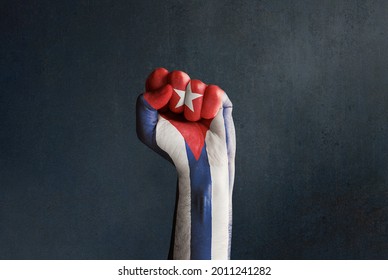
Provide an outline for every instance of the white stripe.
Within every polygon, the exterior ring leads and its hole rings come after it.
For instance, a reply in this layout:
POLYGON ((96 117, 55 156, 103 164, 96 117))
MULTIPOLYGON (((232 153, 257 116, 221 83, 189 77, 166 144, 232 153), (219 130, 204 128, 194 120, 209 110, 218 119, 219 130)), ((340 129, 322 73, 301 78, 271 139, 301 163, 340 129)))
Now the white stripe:
POLYGON ((228 162, 225 129, 223 115, 223 109, 221 109, 213 120, 205 138, 207 151, 209 162, 212 181, 212 259, 228 259, 229 255, 229 228, 230 196, 229 183, 228 162))
POLYGON ((177 169, 179 178, 179 198, 177 204, 177 208, 175 232, 174 251, 173 255, 176 260, 190 260, 191 224, 191 203, 190 180, 190 173, 184 138, 180 133, 170 122, 159 115, 158 123, 156 127, 156 141, 158 146, 168 154, 169 154, 177 169))

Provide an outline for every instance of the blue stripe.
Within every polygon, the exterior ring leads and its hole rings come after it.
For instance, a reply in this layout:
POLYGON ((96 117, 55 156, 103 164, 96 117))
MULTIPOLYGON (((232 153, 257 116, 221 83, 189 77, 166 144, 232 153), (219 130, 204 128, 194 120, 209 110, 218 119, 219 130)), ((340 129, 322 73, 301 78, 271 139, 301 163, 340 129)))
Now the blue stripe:
POLYGON ((211 260, 211 245, 212 223, 212 183, 208 158, 206 150, 206 143, 203 148, 200 157, 197 162, 186 142, 186 148, 190 169, 191 191, 191 260, 211 260))
POLYGON ((136 129, 138 138, 145 144, 153 150, 172 163, 173 162, 169 155, 158 146, 156 142, 156 126, 158 122, 158 111, 153 108, 148 103, 144 98, 143 94, 140 94, 137 100, 136 109, 136 129))
MULTIPOLYGON (((231 176, 230 172, 230 168, 234 163, 235 162, 231 162, 232 153, 234 153, 235 148, 235 144, 232 145, 230 138, 231 136, 231 130, 233 130, 232 108, 232 106, 230 100, 228 100, 226 106, 228 107, 224 107, 223 112, 224 123, 226 139, 228 158, 229 176, 231 176)), ((231 256, 231 252, 232 230, 232 225, 233 221, 232 214, 232 209, 230 206, 229 211, 229 216, 228 233, 229 237, 228 244, 228 258, 229 260, 231 256)), ((231 190, 231 186, 229 186, 230 192, 231 190)), ((231 183, 230 180, 231 180, 229 177, 229 183, 231 183)))

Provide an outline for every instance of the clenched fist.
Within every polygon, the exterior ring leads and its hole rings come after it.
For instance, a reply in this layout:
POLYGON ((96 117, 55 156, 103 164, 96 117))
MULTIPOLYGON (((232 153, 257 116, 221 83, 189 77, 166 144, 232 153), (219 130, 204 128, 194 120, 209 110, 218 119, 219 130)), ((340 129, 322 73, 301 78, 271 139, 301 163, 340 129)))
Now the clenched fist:
POLYGON ((169 258, 176 259, 230 259, 232 216, 232 194, 234 178, 235 133, 232 115, 232 104, 223 90, 216 85, 208 85, 199 80, 192 79, 185 73, 181 71, 169 71, 163 68, 157 68, 149 76, 146 81, 146 91, 138 97, 136 108, 137 124, 137 134, 142 142, 174 164, 178 174, 178 183, 177 196, 174 219, 174 226, 169 258))

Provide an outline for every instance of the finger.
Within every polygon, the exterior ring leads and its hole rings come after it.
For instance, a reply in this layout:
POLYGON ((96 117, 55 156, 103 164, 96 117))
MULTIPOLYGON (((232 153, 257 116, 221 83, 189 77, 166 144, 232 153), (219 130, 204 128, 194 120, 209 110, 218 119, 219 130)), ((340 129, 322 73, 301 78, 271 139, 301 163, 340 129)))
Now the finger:
MULTIPOLYGON (((218 111, 215 118, 211 121, 211 123, 210 130, 214 133, 220 136, 224 135, 227 124, 233 124, 232 113, 232 104, 228 97, 226 93, 225 92, 222 96, 222 106, 218 111)), ((232 128, 231 131, 235 131, 232 128)))
POLYGON ((232 110, 233 105, 231 101, 227 95, 226 92, 222 97, 222 107, 225 108, 231 108, 232 110))
POLYGON ((203 99, 203 95, 207 86, 206 84, 199 80, 191 80, 188 84, 186 89, 185 102, 184 115, 187 120, 192 121, 198 121, 201 117, 201 110, 203 99))
POLYGON ((145 88, 146 86, 146 91, 154 91, 159 89, 165 85, 167 84, 167 82, 168 70, 164 68, 157 68, 147 77, 145 88))
POLYGON ((206 89, 204 93, 203 101, 201 111, 201 117, 205 119, 212 119, 216 116, 218 112, 221 107, 222 99, 222 97, 225 93, 222 89, 215 85, 209 85, 206 89))
POLYGON ((166 106, 171 98, 173 90, 172 86, 168 84, 166 84, 166 85, 155 91, 148 91, 144 93, 144 99, 156 110, 158 110, 166 106))
POLYGON ((186 87, 190 80, 190 78, 185 72, 179 71, 173 71, 169 73, 167 81, 173 87, 173 91, 169 104, 169 110, 175 113, 182 113, 184 110, 184 104, 186 87))

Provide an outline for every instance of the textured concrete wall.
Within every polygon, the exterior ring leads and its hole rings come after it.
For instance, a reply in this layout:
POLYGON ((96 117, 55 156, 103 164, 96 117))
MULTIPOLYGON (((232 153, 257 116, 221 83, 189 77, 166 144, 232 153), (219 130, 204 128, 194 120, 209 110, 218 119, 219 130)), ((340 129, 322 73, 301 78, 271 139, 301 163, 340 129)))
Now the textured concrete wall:
POLYGON ((124 1, 0 1, 0 34, 0 258, 63 259, 162 259, 167 257, 174 203, 176 178, 174 169, 136 139, 134 112, 136 96, 142 92, 145 77, 155 66, 184 70, 194 78, 221 85, 235 104, 234 115, 237 132, 237 149, 232 259, 343 259, 388 258, 388 33, 388 2, 383 0, 327 1, 124 1))

